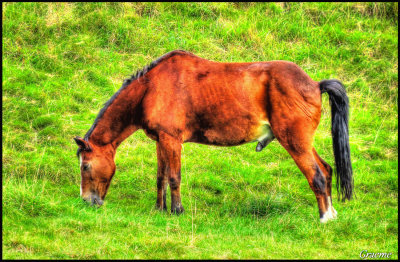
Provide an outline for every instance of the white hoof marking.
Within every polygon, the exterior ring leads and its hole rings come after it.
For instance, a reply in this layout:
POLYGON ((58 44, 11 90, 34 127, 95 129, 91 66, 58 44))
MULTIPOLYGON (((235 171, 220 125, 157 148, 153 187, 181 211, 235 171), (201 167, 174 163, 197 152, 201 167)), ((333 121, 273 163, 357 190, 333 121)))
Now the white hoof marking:
POLYGON ((333 212, 332 214, 332 209, 329 208, 328 211, 323 214, 322 218, 320 218, 320 222, 322 223, 326 223, 328 221, 332 219, 334 219, 333 212))
POLYGON ((337 217, 337 212, 333 207, 331 204, 331 200, 329 196, 328 199, 328 209, 323 215, 320 219, 321 224, 322 223, 325 223, 330 220, 338 218, 337 217))

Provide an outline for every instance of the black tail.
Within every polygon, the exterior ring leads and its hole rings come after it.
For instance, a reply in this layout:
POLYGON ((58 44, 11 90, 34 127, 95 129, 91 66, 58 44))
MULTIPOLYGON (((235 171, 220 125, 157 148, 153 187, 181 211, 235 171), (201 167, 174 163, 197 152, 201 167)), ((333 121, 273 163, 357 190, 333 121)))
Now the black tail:
POLYGON ((332 131, 333 147, 336 167, 337 181, 336 185, 340 200, 340 195, 343 201, 348 198, 348 200, 352 199, 353 189, 354 183, 352 173, 352 168, 350 156, 349 136, 348 127, 349 104, 349 100, 347 96, 343 85, 337 80, 324 80, 320 82, 320 87, 321 93, 328 92, 331 107, 332 121, 332 131))

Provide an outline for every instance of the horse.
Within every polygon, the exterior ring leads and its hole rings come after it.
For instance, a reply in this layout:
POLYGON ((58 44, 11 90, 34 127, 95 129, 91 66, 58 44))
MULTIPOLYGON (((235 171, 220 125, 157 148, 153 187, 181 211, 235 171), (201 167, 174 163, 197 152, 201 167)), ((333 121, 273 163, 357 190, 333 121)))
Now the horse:
POLYGON ((324 223, 337 217, 337 213, 332 204, 332 167, 318 155, 312 144, 314 135, 321 117, 321 95, 326 92, 329 96, 332 118, 331 127, 337 182, 338 199, 343 201, 352 199, 354 183, 350 155, 348 123, 349 107, 349 100, 344 87, 340 81, 334 79, 317 82, 312 80, 300 67, 290 61, 282 61, 227 63, 206 60, 184 50, 174 50, 160 57, 124 81, 122 86, 108 101, 100 111, 92 126, 83 138, 78 136, 74 138, 78 148, 77 155, 80 160, 81 183, 80 192, 82 199, 94 205, 102 205, 116 168, 114 160, 118 146, 128 137, 141 128, 149 138, 156 141, 157 159, 157 192, 156 209, 167 211, 166 191, 169 184, 171 195, 171 213, 178 214, 184 212, 180 194, 181 172, 181 152, 183 143, 190 142, 218 146, 236 146, 251 142, 257 142, 256 151, 260 151, 275 139, 285 148, 307 180, 316 197, 319 211, 320 222, 324 223))

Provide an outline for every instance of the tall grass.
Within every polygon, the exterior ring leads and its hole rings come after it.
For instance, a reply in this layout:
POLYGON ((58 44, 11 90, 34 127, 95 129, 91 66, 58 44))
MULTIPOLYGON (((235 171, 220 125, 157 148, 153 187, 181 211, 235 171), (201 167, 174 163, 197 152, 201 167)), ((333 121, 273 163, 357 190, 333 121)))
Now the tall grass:
MULTIPOLYGON (((137 258, 290 259, 358 259, 361 251, 394 253, 391 258, 398 259, 398 3, 57 3, 2 3, 3 94, 2 101, 2 192, 3 258, 8 259, 132 259, 137 258), (103 105, 130 75, 165 53, 175 49, 185 49, 210 60, 238 62, 288 60, 297 63, 315 80, 336 78, 343 82, 350 98, 350 142, 357 199, 342 204, 334 200, 334 205, 339 214, 338 219, 325 225, 319 223, 316 200, 305 179, 287 152, 275 141, 260 153, 255 152, 255 144, 226 148, 184 143, 182 158, 182 200, 186 213, 178 217, 155 211, 157 165, 155 143, 139 131, 121 145, 116 156, 117 172, 113 180, 104 206, 98 209, 87 206, 79 198, 80 174, 73 136, 86 134, 103 105)), ((314 144, 319 154, 330 164, 334 164, 328 98, 324 94, 322 119, 317 131, 314 144)))

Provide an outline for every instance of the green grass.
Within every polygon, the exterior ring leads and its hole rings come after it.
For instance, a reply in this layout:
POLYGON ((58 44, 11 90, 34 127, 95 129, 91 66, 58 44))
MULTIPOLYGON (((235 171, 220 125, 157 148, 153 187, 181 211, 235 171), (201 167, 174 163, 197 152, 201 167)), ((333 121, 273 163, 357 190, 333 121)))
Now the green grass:
MULTIPOLYGON (((393 260, 398 257, 398 3, 150 3, 2 3, 3 52, 2 143, 2 213, 3 259, 131 259, 135 258, 204 259, 359 259, 360 251, 391 252, 393 260), (129 76, 163 54, 174 49, 185 49, 210 60, 240 62, 282 60, 292 61, 300 66, 315 80, 337 78, 346 86, 351 103, 350 141, 357 199, 342 204, 336 200, 337 192, 333 190, 335 207, 339 215, 337 220, 320 225, 316 200, 305 179, 287 152, 275 141, 260 153, 255 153, 255 143, 229 148, 184 144, 182 159, 182 201, 187 213, 177 216, 156 211, 156 144, 139 131, 121 144, 116 157, 117 171, 103 207, 98 209, 87 206, 79 197, 80 173, 73 136, 86 134, 103 105, 129 76)), ((322 119, 315 136, 315 146, 320 155, 333 166, 329 101, 324 94, 322 119)))

